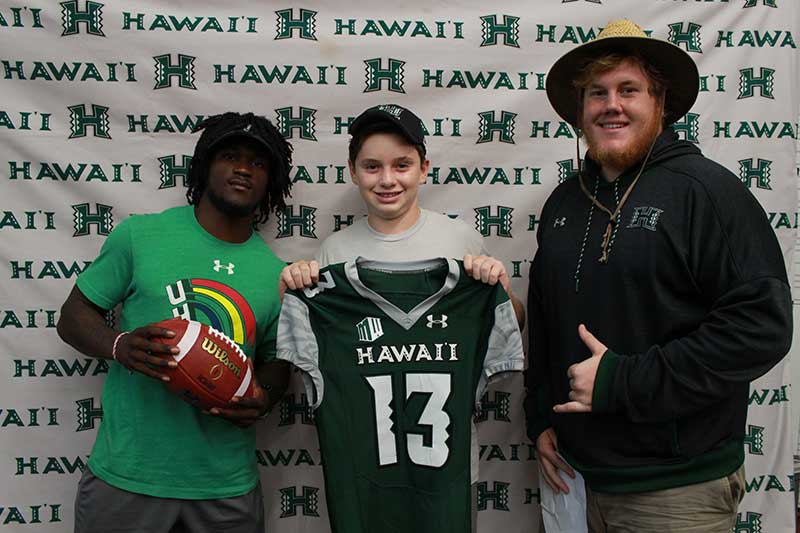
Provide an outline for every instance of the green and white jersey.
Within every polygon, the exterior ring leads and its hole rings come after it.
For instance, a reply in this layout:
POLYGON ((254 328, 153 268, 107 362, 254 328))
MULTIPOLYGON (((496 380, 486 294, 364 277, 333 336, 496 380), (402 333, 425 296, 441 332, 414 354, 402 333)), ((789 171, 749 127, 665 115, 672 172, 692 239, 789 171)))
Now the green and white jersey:
POLYGON ((501 286, 483 284, 466 275, 461 261, 440 259, 407 263, 371 262, 360 258, 353 262, 336 264, 320 271, 320 283, 303 291, 287 291, 278 323, 277 357, 290 361, 302 370, 308 392, 313 401, 325 473, 327 503, 334 533, 384 532, 423 533, 468 532, 470 528, 470 419, 490 377, 501 372, 522 370, 524 362, 521 338, 511 302, 501 286))

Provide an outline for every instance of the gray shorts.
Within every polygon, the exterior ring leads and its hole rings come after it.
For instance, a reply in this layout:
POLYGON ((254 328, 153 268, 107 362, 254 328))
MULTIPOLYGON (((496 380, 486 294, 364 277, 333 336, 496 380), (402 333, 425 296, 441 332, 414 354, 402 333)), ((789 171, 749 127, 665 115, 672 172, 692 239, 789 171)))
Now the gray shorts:
POLYGON ((197 500, 162 498, 133 493, 115 487, 97 478, 87 467, 80 480, 75 503, 75 533, 261 533, 265 531, 264 509, 260 481, 252 491, 244 495, 228 498, 197 500))

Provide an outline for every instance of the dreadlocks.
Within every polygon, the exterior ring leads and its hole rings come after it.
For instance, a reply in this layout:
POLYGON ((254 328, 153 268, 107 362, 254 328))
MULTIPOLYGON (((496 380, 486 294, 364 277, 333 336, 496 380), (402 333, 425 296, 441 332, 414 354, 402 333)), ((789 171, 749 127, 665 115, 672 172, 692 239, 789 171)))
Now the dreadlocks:
POLYGON ((251 134, 266 142, 269 148, 265 150, 268 162, 268 176, 267 193, 259 203, 258 212, 254 218, 254 224, 258 225, 266 222, 271 212, 276 213, 286 207, 285 198, 289 196, 292 184, 289 175, 292 158, 292 147, 269 120, 262 116, 258 116, 251 113, 241 114, 234 111, 206 118, 196 126, 193 132, 203 131, 196 145, 194 154, 190 164, 187 179, 187 200, 190 205, 197 205, 205 191, 208 183, 208 170, 213 154, 209 149, 221 137, 232 132, 245 129, 251 134))

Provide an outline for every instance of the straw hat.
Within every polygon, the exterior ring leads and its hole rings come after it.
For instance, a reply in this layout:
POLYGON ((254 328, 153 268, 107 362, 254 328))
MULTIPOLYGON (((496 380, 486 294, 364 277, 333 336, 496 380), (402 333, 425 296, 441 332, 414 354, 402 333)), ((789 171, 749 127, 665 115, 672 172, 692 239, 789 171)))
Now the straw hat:
POLYGON ((578 125, 577 114, 580 91, 572 86, 572 82, 591 60, 609 52, 638 53, 663 74, 666 81, 666 92, 665 113, 670 124, 687 113, 695 102, 699 88, 699 76, 697 67, 692 58, 682 49, 670 42, 648 37, 639 26, 628 20, 610 21, 595 39, 573 49, 558 59, 549 71, 546 82, 546 90, 549 101, 557 113, 574 127, 578 125))

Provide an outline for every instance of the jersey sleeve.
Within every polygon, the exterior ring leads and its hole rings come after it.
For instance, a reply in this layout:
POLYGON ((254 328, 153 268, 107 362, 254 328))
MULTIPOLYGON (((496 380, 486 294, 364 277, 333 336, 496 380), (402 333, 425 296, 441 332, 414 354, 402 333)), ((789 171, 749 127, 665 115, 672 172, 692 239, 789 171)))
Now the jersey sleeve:
POLYGON ((80 291, 94 304, 104 309, 111 309, 124 300, 131 286, 133 275, 133 264, 131 227, 130 218, 124 221, 112 231, 105 241, 98 256, 78 278, 76 284, 80 291))
POLYGON ((524 355, 521 336, 512 303, 509 298, 494 307, 494 323, 489 336, 483 367, 476 391, 475 401, 477 405, 483 395, 491 377, 499 373, 513 371, 522 371, 524 367, 524 355))
POLYGON ((319 365, 319 348, 316 337, 311 325, 308 307, 304 301, 290 292, 286 292, 283 302, 277 328, 277 358, 288 361, 303 371, 303 378, 308 397, 313 399, 311 407, 316 410, 322 403, 324 391, 324 385, 321 371, 319 365))

